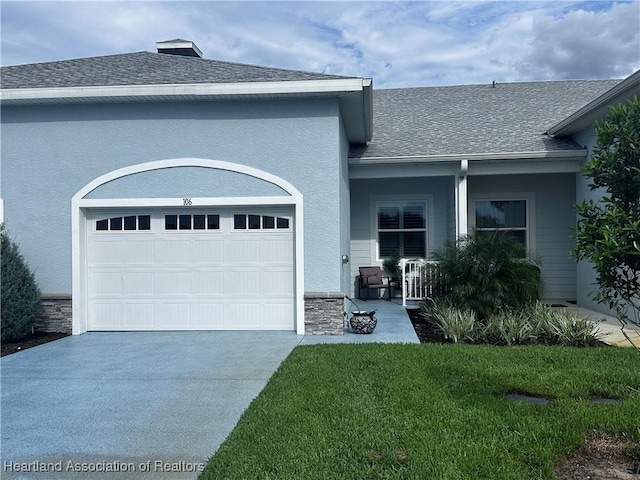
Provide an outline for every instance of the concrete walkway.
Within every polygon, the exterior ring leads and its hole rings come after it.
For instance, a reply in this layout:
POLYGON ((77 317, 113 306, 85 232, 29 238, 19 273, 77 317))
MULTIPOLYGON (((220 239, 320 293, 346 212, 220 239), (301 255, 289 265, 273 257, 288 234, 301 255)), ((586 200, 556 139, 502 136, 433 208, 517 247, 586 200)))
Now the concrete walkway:
POLYGON ((281 363, 297 345, 321 343, 392 342, 418 343, 418 339, 403 306, 384 301, 370 301, 365 308, 378 310, 378 326, 372 335, 359 335, 349 332, 339 336, 299 336, 292 332, 134 332, 90 333, 69 337, 4 357, 0 360, 1 378, 1 424, 0 479, 193 479, 235 426, 241 414, 258 394, 281 363), (95 473, 96 468, 107 473, 95 473))

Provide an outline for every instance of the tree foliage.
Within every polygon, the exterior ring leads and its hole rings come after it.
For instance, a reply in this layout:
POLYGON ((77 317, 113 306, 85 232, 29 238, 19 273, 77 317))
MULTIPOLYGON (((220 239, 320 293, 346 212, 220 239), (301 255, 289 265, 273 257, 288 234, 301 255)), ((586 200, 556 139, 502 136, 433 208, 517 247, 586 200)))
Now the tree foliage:
POLYGON ((1 289, 1 338, 3 342, 7 342, 19 340, 30 334, 41 307, 41 294, 32 272, 19 251, 18 245, 7 236, 3 225, 0 225, 0 251, 1 263, 0 267, 1 289))
POLYGON ((597 290, 592 293, 592 298, 614 310, 623 326, 630 321, 640 326, 640 109, 640 101, 635 97, 626 103, 611 108, 605 120, 595 123, 597 142, 590 159, 583 167, 582 172, 592 180, 588 187, 593 191, 603 192, 600 201, 583 201, 575 207, 579 217, 574 233, 576 245, 572 253, 578 260, 589 260, 595 268, 597 290))

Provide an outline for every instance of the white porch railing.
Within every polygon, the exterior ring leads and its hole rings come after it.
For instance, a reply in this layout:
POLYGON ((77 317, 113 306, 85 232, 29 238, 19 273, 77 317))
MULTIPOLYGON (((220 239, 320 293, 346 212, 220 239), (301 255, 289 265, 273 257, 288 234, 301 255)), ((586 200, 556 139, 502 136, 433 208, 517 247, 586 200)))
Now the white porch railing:
POLYGON ((413 301, 422 300, 436 296, 442 293, 442 276, 438 268, 438 262, 434 261, 401 259, 402 277, 402 290, 403 306, 406 306, 407 300, 413 301))

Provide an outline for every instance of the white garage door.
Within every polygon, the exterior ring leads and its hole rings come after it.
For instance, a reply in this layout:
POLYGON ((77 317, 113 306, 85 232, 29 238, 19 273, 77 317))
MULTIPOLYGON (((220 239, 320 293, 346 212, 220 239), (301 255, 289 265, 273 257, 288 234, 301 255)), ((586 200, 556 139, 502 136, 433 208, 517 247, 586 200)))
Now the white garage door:
POLYGON ((240 209, 177 209, 122 211, 116 212, 95 211, 88 215, 87 241, 88 316, 89 330, 294 330, 294 241, 292 208, 244 208, 240 209))

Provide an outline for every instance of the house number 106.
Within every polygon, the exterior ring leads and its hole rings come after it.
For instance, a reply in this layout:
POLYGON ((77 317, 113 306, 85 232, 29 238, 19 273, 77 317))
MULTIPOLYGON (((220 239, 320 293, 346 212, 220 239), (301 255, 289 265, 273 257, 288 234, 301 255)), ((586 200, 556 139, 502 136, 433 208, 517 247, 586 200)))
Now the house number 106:
POLYGON ((192 199, 190 198, 183 198, 183 205, 186 206, 191 206, 192 204, 192 199))

